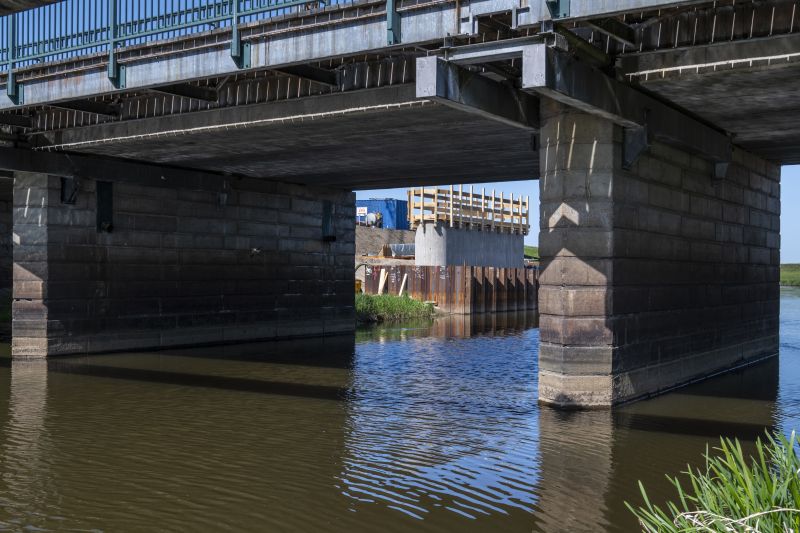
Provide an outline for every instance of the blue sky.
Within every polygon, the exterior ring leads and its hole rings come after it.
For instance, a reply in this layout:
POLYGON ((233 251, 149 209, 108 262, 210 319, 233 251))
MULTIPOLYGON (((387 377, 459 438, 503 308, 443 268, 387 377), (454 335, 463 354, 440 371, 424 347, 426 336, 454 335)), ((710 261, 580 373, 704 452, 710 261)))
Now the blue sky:
MULTIPOLYGON (((796 230, 800 230, 800 210, 792 207, 800 205, 800 166, 783 166, 781 185, 782 206, 781 227, 781 263, 800 263, 800 236, 796 230)), ((531 207, 537 206, 539 200, 538 181, 525 181, 507 182, 487 184, 487 188, 493 188, 499 191, 530 196, 531 207)), ((357 191, 357 199, 380 198, 391 198, 406 199, 406 189, 395 189, 357 191)), ((538 241, 538 233, 535 226, 525 240, 526 244, 536 245, 538 241)), ((536 224, 537 217, 531 220, 532 224, 536 224)))

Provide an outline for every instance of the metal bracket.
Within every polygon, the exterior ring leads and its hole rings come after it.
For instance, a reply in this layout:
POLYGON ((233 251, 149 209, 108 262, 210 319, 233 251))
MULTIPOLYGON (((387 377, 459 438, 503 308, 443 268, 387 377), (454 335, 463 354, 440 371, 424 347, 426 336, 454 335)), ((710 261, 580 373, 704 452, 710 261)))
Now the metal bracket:
POLYGON ((714 164, 714 173, 713 178, 716 180, 722 180, 726 178, 728 174, 729 166, 730 168, 730 160, 725 162, 718 162, 714 164))
POLYGON ((251 68, 251 42, 243 42, 238 39, 238 31, 236 31, 237 37, 231 44, 231 56, 239 69, 247 69, 251 68))
POLYGON ((109 32, 110 38, 108 42, 109 56, 107 72, 107 76, 115 88, 122 89, 126 87, 125 66, 118 63, 115 51, 117 32, 117 11, 116 0, 109 0, 108 5, 108 9, 110 24, 109 32))
POLYGON ((24 101, 24 86, 18 83, 16 77, 16 73, 12 70, 9 64, 7 78, 7 97, 16 105, 21 105, 24 101))
POLYGON ((108 67, 107 76, 116 89, 122 89, 126 88, 126 66, 118 63, 114 50, 112 49, 109 53, 108 67))
POLYGON ((247 69, 251 68, 251 43, 242 41, 239 28, 239 0, 232 1, 233 9, 231 25, 232 29, 231 42, 231 56, 238 68, 243 69, 247 69))
POLYGON ((552 18, 555 19, 565 18, 570 16, 570 0, 546 0, 546 5, 550 12, 552 18))
POLYGON ((8 49, 7 74, 7 83, 6 87, 8 97, 14 104, 19 105, 23 103, 23 98, 22 87, 18 84, 14 70, 16 53, 16 14, 11 14, 7 19, 7 45, 8 49))
POLYGON ((388 45, 395 45, 401 43, 400 28, 400 17, 397 8, 396 0, 386 0, 387 32, 387 39, 388 45))
POLYGON ((642 126, 638 127, 624 128, 622 159, 623 157, 623 161, 622 165, 624 170, 630 170, 642 154, 650 148, 650 143, 647 126, 642 126))

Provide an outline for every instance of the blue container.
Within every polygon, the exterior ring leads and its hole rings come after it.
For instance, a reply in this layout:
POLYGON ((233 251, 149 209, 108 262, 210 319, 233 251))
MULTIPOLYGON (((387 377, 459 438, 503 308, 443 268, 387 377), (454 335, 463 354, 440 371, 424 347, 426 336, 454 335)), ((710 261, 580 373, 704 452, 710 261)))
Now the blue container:
POLYGON ((391 198, 380 199, 358 200, 356 202, 357 222, 364 224, 369 220, 373 220, 377 217, 373 216, 379 213, 381 216, 381 227, 388 229, 398 229, 405 230, 409 229, 408 214, 408 202, 404 200, 400 200, 391 198))

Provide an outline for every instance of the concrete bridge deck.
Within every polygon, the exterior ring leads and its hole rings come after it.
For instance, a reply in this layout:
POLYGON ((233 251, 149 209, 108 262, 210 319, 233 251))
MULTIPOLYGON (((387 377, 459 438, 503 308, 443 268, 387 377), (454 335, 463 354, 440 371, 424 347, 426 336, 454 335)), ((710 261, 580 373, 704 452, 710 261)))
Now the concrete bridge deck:
MULTIPOLYGON (((21 356, 174 345, 205 331, 208 342, 346 330, 351 313, 352 235, 352 189, 538 178, 541 196, 541 400, 562 405, 607 405, 633 399, 773 355, 777 350, 777 299, 780 234, 780 164, 799 163, 800 98, 796 85, 800 14, 794 1, 527 0, 368 0, 320 7, 315 3, 294 4, 242 18, 190 23, 175 36, 159 30, 136 31, 130 23, 122 33, 61 54, 44 43, 41 55, 6 56, 5 92, 0 98, 0 167, 14 173, 15 351, 21 356), (319 319, 315 327, 291 329, 292 318, 301 316, 319 319), (226 324, 209 329, 222 315, 226 324)), ((73 9, 67 1, 45 9, 73 9)))

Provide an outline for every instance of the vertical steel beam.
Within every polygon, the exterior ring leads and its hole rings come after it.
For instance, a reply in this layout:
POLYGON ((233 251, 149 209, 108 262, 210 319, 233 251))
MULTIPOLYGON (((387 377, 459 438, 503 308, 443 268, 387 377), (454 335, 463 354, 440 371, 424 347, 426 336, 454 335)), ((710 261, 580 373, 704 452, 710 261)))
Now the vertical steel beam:
POLYGON ((231 29, 231 56, 239 69, 247 69, 251 67, 250 48, 250 42, 242 42, 239 27, 239 0, 231 0, 231 14, 232 12, 231 29))
POLYGON ((125 75, 125 66, 118 63, 116 55, 116 48, 118 32, 117 29, 117 0, 108 0, 108 14, 109 18, 108 33, 109 38, 108 41, 109 55, 107 76, 116 89, 120 89, 125 88, 126 84, 125 75))
POLYGON ((387 32, 387 41, 389 45, 395 45, 401 43, 400 30, 400 17, 397 9, 396 0, 386 0, 387 32))
POLYGON ((570 16, 570 0, 546 0, 546 5, 550 12, 552 18, 555 19, 565 18, 570 16))
POLYGON ((8 38, 7 65, 7 95, 11 101, 18 105, 23 103, 22 86, 18 84, 14 70, 16 53, 15 47, 16 39, 16 12, 7 16, 7 34, 8 38))

